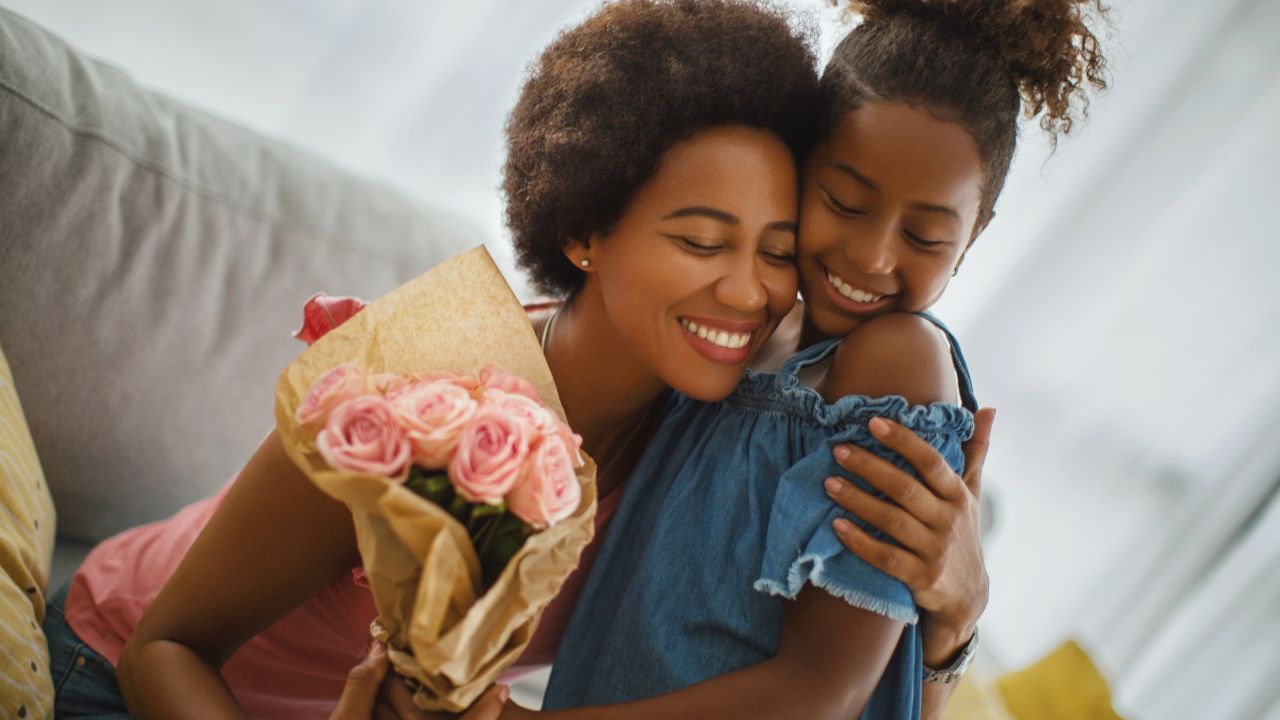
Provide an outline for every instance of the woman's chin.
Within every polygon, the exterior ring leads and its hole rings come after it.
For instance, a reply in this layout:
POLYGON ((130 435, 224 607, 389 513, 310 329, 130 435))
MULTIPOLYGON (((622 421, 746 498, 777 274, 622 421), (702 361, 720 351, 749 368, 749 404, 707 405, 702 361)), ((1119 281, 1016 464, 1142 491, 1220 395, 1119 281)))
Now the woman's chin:
POLYGON ((686 396, 699 401, 711 403, 718 403, 725 399, 734 391, 745 370, 745 366, 739 368, 739 372, 731 377, 726 372, 724 377, 703 377, 690 380, 673 382, 670 387, 686 396))

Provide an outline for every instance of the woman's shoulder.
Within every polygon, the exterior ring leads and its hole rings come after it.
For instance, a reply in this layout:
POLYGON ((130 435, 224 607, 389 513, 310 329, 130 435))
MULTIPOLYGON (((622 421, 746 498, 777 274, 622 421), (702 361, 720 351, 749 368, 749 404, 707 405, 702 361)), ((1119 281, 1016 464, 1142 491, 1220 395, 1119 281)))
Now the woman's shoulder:
POLYGON ((823 385, 823 395, 829 399, 852 395, 882 396, 895 395, 902 396, 911 403, 923 405, 935 402, 960 403, 957 376, 950 344, 945 334, 935 323, 920 314, 892 313, 869 319, 860 325, 842 340, 835 352, 823 385))

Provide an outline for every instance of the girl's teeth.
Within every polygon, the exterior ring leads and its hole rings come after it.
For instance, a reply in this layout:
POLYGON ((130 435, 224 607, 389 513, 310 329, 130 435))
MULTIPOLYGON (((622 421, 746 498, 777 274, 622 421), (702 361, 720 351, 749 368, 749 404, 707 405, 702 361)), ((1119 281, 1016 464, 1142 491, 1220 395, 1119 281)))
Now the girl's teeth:
POLYGON ((838 291, 841 295, 856 302, 863 303, 873 303, 878 301, 884 297, 883 295, 874 295, 865 292, 848 284, 838 277, 828 271, 828 280, 838 291))
POLYGON ((680 322, 688 331, 713 344, 730 349, 738 349, 744 347, 750 342, 751 333, 733 333, 725 331, 717 331, 687 320, 681 319, 680 322))

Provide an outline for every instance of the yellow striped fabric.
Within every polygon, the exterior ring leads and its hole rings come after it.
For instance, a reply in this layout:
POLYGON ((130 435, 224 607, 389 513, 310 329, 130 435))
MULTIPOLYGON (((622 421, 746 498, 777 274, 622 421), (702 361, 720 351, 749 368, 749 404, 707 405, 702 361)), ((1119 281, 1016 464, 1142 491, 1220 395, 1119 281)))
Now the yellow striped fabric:
POLYGON ((52 718, 52 690, 47 646, 41 629, 55 530, 55 511, 16 392, 9 366, 0 348, 0 718, 52 718))

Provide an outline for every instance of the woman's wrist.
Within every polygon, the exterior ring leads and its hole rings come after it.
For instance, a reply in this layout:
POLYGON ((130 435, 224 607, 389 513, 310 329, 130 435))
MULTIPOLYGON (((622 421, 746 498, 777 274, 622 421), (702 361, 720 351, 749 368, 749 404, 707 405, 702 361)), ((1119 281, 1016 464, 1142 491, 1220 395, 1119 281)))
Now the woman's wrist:
POLYGON ((976 621, 953 625, 925 618, 921 622, 921 627, 924 665, 929 668, 938 669, 949 667, 964 650, 976 631, 976 621))

